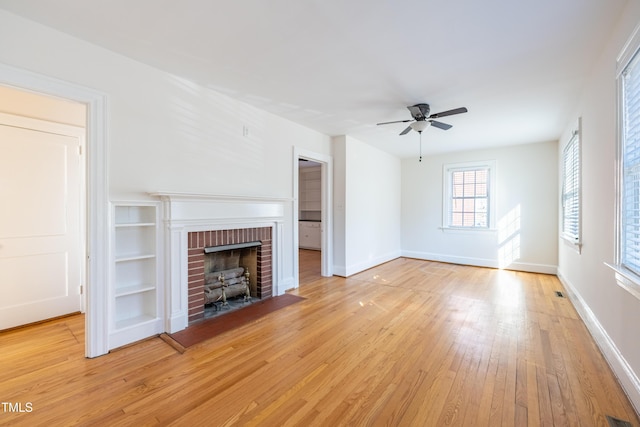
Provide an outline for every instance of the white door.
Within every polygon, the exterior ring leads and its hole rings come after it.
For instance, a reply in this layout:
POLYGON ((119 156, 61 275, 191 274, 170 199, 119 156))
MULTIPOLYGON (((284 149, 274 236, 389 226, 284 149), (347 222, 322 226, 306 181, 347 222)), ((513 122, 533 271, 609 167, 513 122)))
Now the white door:
POLYGON ((81 211, 82 166, 80 152, 84 139, 80 129, 37 120, 0 114, 0 330, 74 312, 81 311, 82 243, 81 232, 83 228, 81 211))

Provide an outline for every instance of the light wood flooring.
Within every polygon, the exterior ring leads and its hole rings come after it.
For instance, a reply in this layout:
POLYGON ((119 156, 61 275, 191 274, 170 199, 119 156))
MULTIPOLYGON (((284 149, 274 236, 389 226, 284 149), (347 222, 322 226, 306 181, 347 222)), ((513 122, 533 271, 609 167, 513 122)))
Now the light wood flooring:
POLYGON ((272 313, 250 325, 244 326, 187 349, 183 354, 156 337, 93 359, 84 359, 83 317, 79 315, 0 334, 0 401, 32 408, 30 412, 14 413, 0 407, 0 425, 76 425, 125 426, 136 425, 217 426, 231 425, 392 426, 607 426, 605 414, 640 425, 638 418, 568 299, 558 298, 554 292, 563 288, 554 276, 451 265, 401 258, 348 278, 319 278, 319 259, 305 267, 306 255, 319 257, 319 253, 302 253, 300 275, 305 277, 299 289, 291 292, 307 299, 272 313))

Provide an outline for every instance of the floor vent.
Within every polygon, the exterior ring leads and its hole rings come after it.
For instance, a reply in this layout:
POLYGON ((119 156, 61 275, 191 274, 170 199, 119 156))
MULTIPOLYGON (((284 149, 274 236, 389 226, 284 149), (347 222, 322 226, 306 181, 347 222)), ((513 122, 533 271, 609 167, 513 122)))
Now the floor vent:
POLYGON ((556 296, 560 298, 564 298, 564 294, 560 291, 555 291, 556 296))
POLYGON ((606 414, 606 418, 608 422, 610 427, 632 427, 632 425, 630 422, 618 419, 614 417, 607 415, 606 414))

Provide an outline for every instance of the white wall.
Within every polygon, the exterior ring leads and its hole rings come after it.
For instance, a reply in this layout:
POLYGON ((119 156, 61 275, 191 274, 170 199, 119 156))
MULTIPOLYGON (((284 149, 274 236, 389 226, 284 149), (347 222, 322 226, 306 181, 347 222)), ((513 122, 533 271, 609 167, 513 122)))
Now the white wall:
POLYGON ((557 265, 557 211, 558 207, 557 170, 557 142, 548 142, 495 149, 453 153, 424 157, 421 163, 416 158, 406 159, 402 162, 402 247, 404 256, 455 263, 522 270, 555 274, 557 265), (491 231, 463 231, 443 230, 443 169, 446 164, 487 161, 496 161, 496 196, 495 229, 491 231))
POLYGON ((331 138, 247 105, 208 89, 6 12, 0 11, 0 62, 102 91, 110 97, 110 190, 112 197, 140 197, 148 191, 160 190, 292 197, 291 181, 293 172, 290 159, 293 145, 329 154, 331 138), (249 136, 243 137, 243 126, 249 127, 249 136))
POLYGON ((293 284, 293 214, 293 174, 298 172, 292 165, 293 146, 328 155, 332 151, 329 137, 232 99, 206 88, 4 11, 0 11, 0 63, 19 68, 103 92, 108 96, 109 197, 113 200, 134 200, 149 199, 148 192, 160 191, 268 197, 288 199, 288 208, 284 230, 285 258, 283 262, 283 277, 293 284), (243 136, 244 127, 248 128, 248 136, 243 136))
POLYGON ((640 409, 640 383, 637 377, 640 372, 640 342, 636 328, 640 323, 640 301, 615 284, 614 272, 603 264, 613 263, 615 255, 615 178, 616 148, 616 59, 634 28, 640 20, 640 2, 629 3, 599 60, 594 68, 574 116, 569 122, 559 147, 559 153, 567 142, 578 117, 582 117, 582 249, 580 253, 562 240, 559 241, 559 275, 572 294, 573 301, 621 381, 637 410, 640 409))
POLYGON ((348 136, 334 137, 334 270, 336 275, 349 276, 400 256, 400 219, 401 205, 400 182, 400 160, 367 144, 348 136))

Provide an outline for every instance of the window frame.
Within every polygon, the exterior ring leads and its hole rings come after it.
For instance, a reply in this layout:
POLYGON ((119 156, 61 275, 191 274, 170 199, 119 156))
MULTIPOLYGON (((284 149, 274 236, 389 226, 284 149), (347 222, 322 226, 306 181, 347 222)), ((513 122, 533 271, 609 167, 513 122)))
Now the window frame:
POLYGON ((562 214, 560 235, 566 241, 576 246, 579 252, 581 247, 582 231, 582 165, 581 118, 578 121, 578 128, 572 132, 571 136, 562 151, 562 179, 561 200, 562 214), (576 219, 575 220, 575 233, 571 233, 567 228, 568 217, 567 208, 567 200, 573 200, 577 207, 574 207, 576 219), (567 189, 569 181, 577 188, 571 190, 567 189), (567 160, 569 160, 571 170, 567 171, 567 160))
POLYGON ((496 163, 494 159, 487 161, 471 162, 447 164, 443 165, 443 201, 442 230, 448 230, 473 231, 479 232, 488 231, 495 231, 495 203, 496 163), (451 221, 453 205, 453 185, 452 181, 454 172, 463 172, 472 170, 487 170, 487 220, 486 226, 457 226, 451 225, 451 221))
MULTIPOLYGON (((635 271, 627 267, 623 260, 623 214, 624 182, 624 169, 623 160, 625 153, 625 140, 624 117, 625 111, 624 100, 624 74, 636 57, 640 57, 640 25, 638 25, 618 56, 616 62, 617 123, 616 148, 615 181, 616 192, 615 203, 616 218, 615 225, 615 249, 614 260, 612 264, 606 262, 604 263, 614 271, 617 285, 624 289, 636 298, 640 300, 640 275, 635 271)), ((640 61, 636 66, 640 67, 640 61)))

